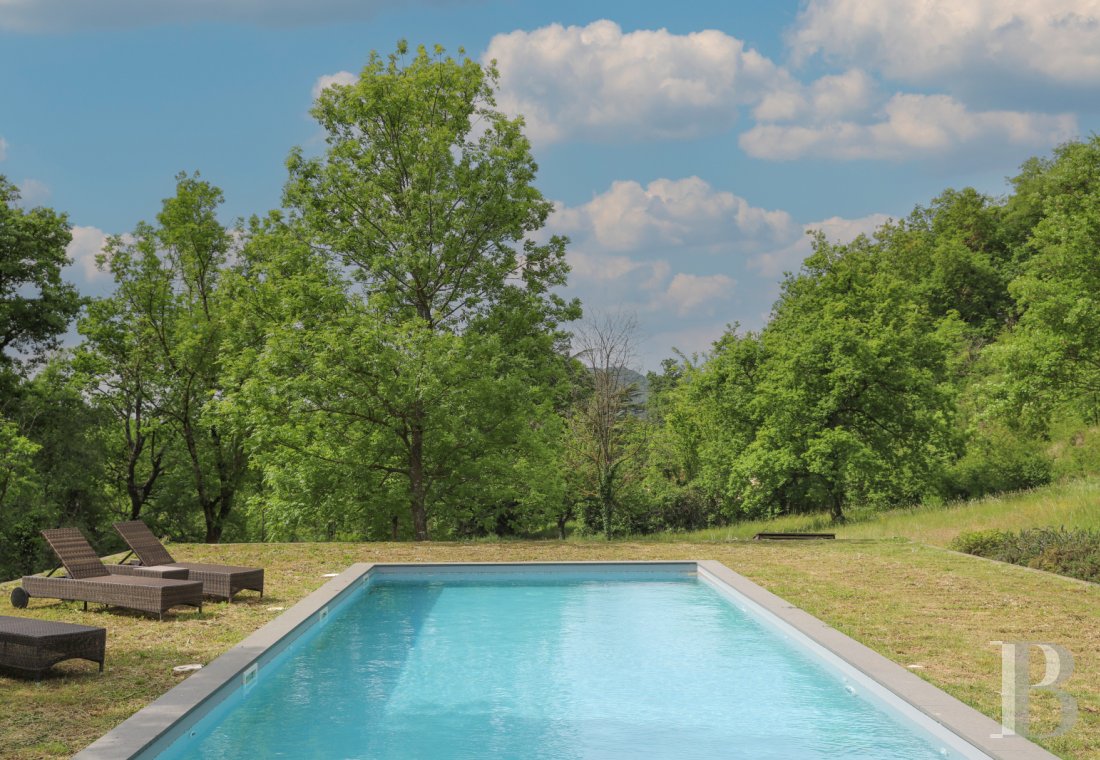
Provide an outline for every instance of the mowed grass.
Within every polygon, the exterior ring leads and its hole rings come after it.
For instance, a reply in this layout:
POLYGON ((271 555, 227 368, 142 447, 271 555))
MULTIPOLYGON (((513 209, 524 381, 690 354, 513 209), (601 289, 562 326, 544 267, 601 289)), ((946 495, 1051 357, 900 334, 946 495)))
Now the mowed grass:
POLYGON ((685 541, 747 539, 759 532, 832 532, 839 538, 861 539, 902 537, 937 546, 946 546, 962 532, 992 529, 1012 531, 1043 527, 1058 527, 1100 530, 1100 479, 1084 478, 1017 493, 943 505, 928 505, 879 512, 853 509, 846 524, 834 525, 827 515, 796 515, 767 520, 743 522, 729 527, 715 528, 684 534, 667 534, 657 540, 685 541))
MULTIPOLYGON (((107 669, 101 676, 92 664, 72 660, 58 665, 40 684, 0 675, 0 755, 12 758, 54 758, 72 755, 180 681, 171 667, 192 662, 206 663, 325 582, 324 574, 338 572, 355 562, 716 559, 864 643, 988 715, 1000 718, 1000 653, 990 640, 1058 642, 1074 654, 1076 671, 1064 688, 1078 700, 1078 721, 1066 735, 1038 741, 1060 756, 1084 760, 1100 755, 1100 587, 966 556, 907 541, 858 541, 761 543, 757 542, 547 542, 354 544, 176 545, 171 549, 179 559, 265 566, 267 591, 262 601, 245 591, 234 604, 209 603, 200 614, 183 609, 162 622, 122 611, 82 610, 80 604, 34 599, 26 610, 4 612, 107 627, 108 631, 107 669)), ((1035 731, 1053 729, 1057 702, 1035 696, 1035 731)), ((5 598, 14 583, 0 586, 5 598)))

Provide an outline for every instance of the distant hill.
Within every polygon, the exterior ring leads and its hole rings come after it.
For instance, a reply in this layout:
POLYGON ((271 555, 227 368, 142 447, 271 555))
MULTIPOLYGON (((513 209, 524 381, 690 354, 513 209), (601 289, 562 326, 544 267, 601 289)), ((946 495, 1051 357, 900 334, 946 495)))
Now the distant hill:
POLYGON ((637 389, 635 396, 635 402, 644 406, 648 398, 648 382, 645 375, 634 370, 628 369, 623 371, 624 381, 630 384, 634 384, 637 389))

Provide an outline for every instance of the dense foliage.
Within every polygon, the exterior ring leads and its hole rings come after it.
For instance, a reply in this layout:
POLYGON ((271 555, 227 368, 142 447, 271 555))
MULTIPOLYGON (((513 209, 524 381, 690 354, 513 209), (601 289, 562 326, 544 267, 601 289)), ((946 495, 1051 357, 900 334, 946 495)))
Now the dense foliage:
POLYGON ((632 370, 630 317, 580 318, 580 305, 557 295, 566 281, 565 240, 539 234, 552 207, 535 186, 536 167, 521 122, 496 111, 494 68, 401 45, 393 56, 372 55, 356 83, 325 88, 313 108, 327 141, 316 155, 293 149, 281 208, 229 227, 218 219, 222 191, 196 174, 181 174, 157 217, 108 242, 100 261, 115 283, 110 297, 85 301, 61 276, 70 229, 63 213, 22 206, 12 185, 0 179, 0 573, 8 577, 45 564, 37 530, 59 524, 82 526, 107 550, 112 520, 143 517, 159 531, 182 539, 467 538, 488 535, 566 535, 569 529, 606 535, 701 528, 747 518, 821 511, 840 521, 853 503, 872 508, 978 496, 1100 469, 1100 137, 1069 144, 1025 164, 1004 198, 950 189, 904 218, 844 245, 815 236, 812 254, 785 279, 768 323, 755 333, 732 326, 704 356, 670 358, 644 378, 632 370), (80 344, 62 352, 58 341, 76 319, 80 344))
POLYGON ((1096 366, 1100 366, 1095 320, 1100 312, 1100 138, 1061 146, 1050 159, 1031 159, 1013 182, 1015 193, 999 200, 969 190, 947 191, 905 219, 883 226, 875 234, 838 247, 819 237, 799 271, 788 275, 768 323, 758 334, 731 329, 706 357, 666 365, 660 403, 675 467, 664 466, 665 479, 717 506, 708 516, 715 522, 826 509, 842 521, 846 503, 892 506, 1035 486, 1054 477, 1092 471, 1097 465, 1092 429, 1098 421, 1096 366))
POLYGON ((1093 531, 1042 528, 1015 532, 994 530, 963 533, 952 542, 950 548, 983 557, 1065 575, 1100 584, 1100 533, 1093 531))

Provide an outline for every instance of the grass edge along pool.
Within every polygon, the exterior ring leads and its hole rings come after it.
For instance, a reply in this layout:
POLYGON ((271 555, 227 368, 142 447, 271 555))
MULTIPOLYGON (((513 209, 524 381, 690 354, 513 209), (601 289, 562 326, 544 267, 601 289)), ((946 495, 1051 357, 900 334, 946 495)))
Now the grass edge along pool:
POLYGON ((423 575, 435 579, 472 574, 481 576, 554 573, 555 577, 579 576, 598 580, 600 573, 651 575, 670 574, 693 576, 718 591, 726 600, 814 657, 856 693, 883 706, 933 740, 965 758, 1005 760, 1048 760, 1057 757, 1020 736, 992 737, 1001 733, 1000 725, 893 662, 715 561, 514 563, 355 564, 75 756, 80 760, 116 760, 120 758, 155 758, 176 741, 187 736, 204 717, 240 690, 248 691, 266 667, 296 641, 325 625, 331 612, 374 577, 395 573, 423 575))

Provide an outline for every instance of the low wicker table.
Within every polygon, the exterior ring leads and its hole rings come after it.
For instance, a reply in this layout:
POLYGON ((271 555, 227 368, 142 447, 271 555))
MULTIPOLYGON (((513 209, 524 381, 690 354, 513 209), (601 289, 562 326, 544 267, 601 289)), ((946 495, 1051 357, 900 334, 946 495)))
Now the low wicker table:
POLYGON ((187 568, 178 566, 162 565, 149 567, 135 563, 123 563, 106 565, 109 573, 113 575, 140 576, 179 580, 189 580, 189 573, 187 568))
POLYGON ((78 658, 97 662, 102 673, 104 665, 106 628, 86 626, 20 617, 0 616, 0 666, 31 673, 38 677, 56 663, 67 659, 78 658))

